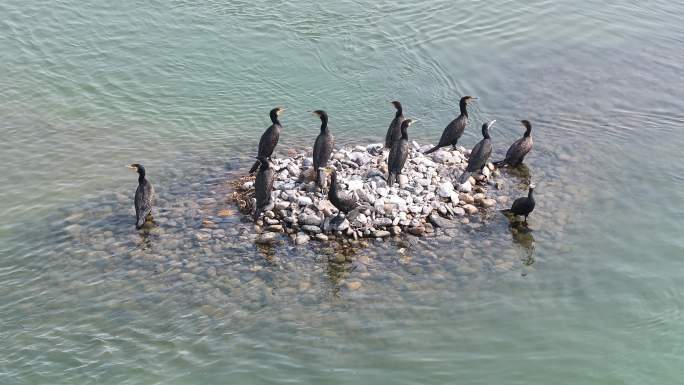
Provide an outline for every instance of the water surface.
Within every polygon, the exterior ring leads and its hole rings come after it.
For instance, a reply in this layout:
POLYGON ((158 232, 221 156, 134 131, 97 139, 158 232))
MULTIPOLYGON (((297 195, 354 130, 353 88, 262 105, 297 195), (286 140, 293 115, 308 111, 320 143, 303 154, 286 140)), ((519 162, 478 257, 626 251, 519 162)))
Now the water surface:
MULTIPOLYGON (((2 0, 0 4, 0 163, 0 384, 398 383, 541 384, 663 384, 680 382, 683 364, 682 231, 684 116, 681 74, 684 6, 675 2, 425 1, 411 3, 348 1, 313 4, 302 2, 103 2, 2 0), (325 243, 297 247, 287 242, 266 250, 250 243, 252 227, 242 216, 217 217, 218 210, 231 207, 229 181, 245 173, 272 106, 287 106, 279 154, 314 141, 318 124, 308 111, 325 108, 339 145, 380 142, 393 115, 388 100, 402 100, 406 115, 421 119, 410 131, 412 139, 435 142, 445 124, 456 115, 458 98, 466 93, 480 98, 470 115, 475 122, 497 118, 493 140, 497 157, 523 132, 516 121, 525 118, 534 123, 535 149, 527 161, 540 203, 530 220, 531 232, 518 232, 497 212, 454 230, 444 239, 397 239, 344 250, 325 243), (143 236, 133 231, 131 199, 137 181, 124 164, 143 162, 160 195, 159 228, 143 236), (206 217, 215 220, 226 236, 202 245, 194 237, 206 217), (215 198, 216 205, 197 205, 202 198, 215 198), (350 290, 348 282, 362 282, 360 290, 350 290)), ((470 126, 462 141, 468 148, 478 140, 478 130, 470 126)), ((514 173, 506 179, 523 194, 524 178, 514 173)))

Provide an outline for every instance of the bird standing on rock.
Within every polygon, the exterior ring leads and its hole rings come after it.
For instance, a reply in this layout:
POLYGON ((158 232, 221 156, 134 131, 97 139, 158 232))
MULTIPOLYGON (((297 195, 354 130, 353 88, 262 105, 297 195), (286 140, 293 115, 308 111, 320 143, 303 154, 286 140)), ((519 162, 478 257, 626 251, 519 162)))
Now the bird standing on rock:
POLYGON ((326 112, 322 110, 317 110, 312 112, 313 114, 318 116, 321 121, 321 131, 315 141, 313 149, 313 164, 316 181, 316 183, 320 188, 322 185, 319 173, 319 169, 326 166, 331 156, 334 144, 334 138, 328 127, 328 116, 326 112))
POLYGON ((534 210, 535 206, 535 201, 533 193, 535 186, 530 184, 527 197, 521 197, 516 199, 509 210, 504 210, 504 212, 511 213, 517 216, 525 216, 524 223, 527 224, 527 219, 530 213, 534 210))
POLYGON ((471 151, 466 169, 459 179, 459 183, 464 183, 473 172, 481 172, 485 166, 492 152, 492 147, 489 130, 496 121, 495 119, 482 125, 482 133, 483 139, 475 145, 471 151))
MULTIPOLYGON (((279 120, 279 115, 286 110, 281 107, 276 107, 270 111, 270 118, 272 123, 262 135, 259 142, 258 153, 257 158, 262 157, 270 158, 271 157, 278 142, 282 128, 282 126, 279 120)), ((255 172, 259 166, 259 160, 257 160, 248 173, 252 174, 255 172)))
POLYGON ((462 135, 468 123, 468 119, 467 104, 472 100, 478 99, 475 97, 469 96, 465 96, 460 99, 459 105, 460 111, 460 115, 448 124, 444 130, 440 139, 436 146, 425 152, 426 155, 436 151, 440 148, 451 145, 453 149, 462 135))
POLYGON ((271 202, 271 194, 275 177, 275 171, 267 157, 258 157, 259 167, 254 183, 255 189, 255 194, 256 202, 254 214, 254 220, 257 220, 264 207, 271 202))
POLYGON ((347 214, 360 206, 358 203, 351 195, 341 195, 339 189, 337 177, 337 172, 332 168, 329 167, 325 169, 331 176, 331 181, 328 192, 328 198, 331 203, 338 209, 339 213, 343 213, 347 214))
POLYGON ((400 133, 402 123, 404 120, 402 106, 399 101, 392 101, 391 103, 393 104, 396 110, 395 116, 391 122, 388 128, 386 135, 385 144, 385 148, 392 148, 394 142, 400 138, 401 132, 400 133))
POLYGON ((512 167, 516 167, 523 163, 524 158, 531 150, 533 146, 533 140, 531 136, 531 123, 527 120, 521 120, 522 125, 524 126, 526 130, 522 138, 515 141, 508 149, 505 159, 494 163, 497 166, 502 166, 507 165, 512 167))
POLYGON ((401 134, 400 139, 394 142, 390 150, 387 162, 388 164, 388 171, 387 184, 391 187, 395 181, 398 181, 398 177, 404 166, 408 157, 409 151, 409 147, 407 129, 415 120, 411 119, 407 119, 402 122, 400 130, 401 134))
POLYGON ((136 216, 136 229, 141 229, 145 223, 148 216, 151 216, 151 211, 155 193, 154 188, 150 182, 146 178, 146 172, 144 166, 136 163, 128 166, 130 168, 138 172, 138 186, 136 190, 134 201, 136 216))

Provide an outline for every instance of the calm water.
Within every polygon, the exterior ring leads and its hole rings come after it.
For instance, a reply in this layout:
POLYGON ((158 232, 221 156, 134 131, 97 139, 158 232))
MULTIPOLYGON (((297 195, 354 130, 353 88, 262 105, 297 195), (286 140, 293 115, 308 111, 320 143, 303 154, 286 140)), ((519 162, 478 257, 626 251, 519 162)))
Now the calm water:
MULTIPOLYGON (((669 384, 681 382, 684 366, 683 209, 684 75, 684 6, 676 2, 510 1, 335 2, 189 1, 0 1, 0 278, 0 384, 247 384, 251 383, 402 384, 669 384), (436 141, 445 123, 455 116, 459 95, 480 96, 471 114, 476 122, 497 118, 493 139, 497 158, 522 131, 516 121, 525 117, 534 123, 535 148, 527 163, 538 188, 538 208, 531 218, 529 233, 516 233, 497 212, 452 232, 448 239, 400 239, 345 251, 323 243, 297 247, 287 242, 268 250, 250 243, 251 225, 238 215, 220 220, 226 238, 201 245, 193 237, 203 220, 228 207, 229 181, 244 173, 273 105, 287 106, 280 152, 314 141, 318 124, 308 111, 326 109, 339 144, 380 142, 393 113, 387 100, 402 100, 406 115, 420 118, 409 135, 422 142, 436 141), (137 182, 124 164, 143 162, 160 195, 159 228, 145 237, 133 232, 131 198, 137 182), (217 198, 217 205, 197 206, 198 199, 217 198), (358 280, 362 288, 352 291, 347 284, 358 280)), ((471 126, 462 140, 468 148, 479 138, 471 126)), ((524 177, 514 173, 507 178, 514 187, 524 177)))

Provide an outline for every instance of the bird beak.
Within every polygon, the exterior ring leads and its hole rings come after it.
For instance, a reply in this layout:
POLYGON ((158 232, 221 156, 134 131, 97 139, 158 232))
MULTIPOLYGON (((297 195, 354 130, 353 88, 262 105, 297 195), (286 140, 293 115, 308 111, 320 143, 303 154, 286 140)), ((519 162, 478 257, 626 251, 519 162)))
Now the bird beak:
POLYGON ((278 112, 278 114, 280 114, 287 110, 286 108, 280 108, 278 112))
POLYGON ((488 129, 492 127, 496 121, 497 120, 493 120, 489 122, 487 127, 488 129))
POLYGON ((126 167, 130 169, 135 170, 138 168, 132 165, 127 165, 126 167))
POLYGON ((530 184, 529 187, 531 189, 535 189, 536 187, 536 185, 534 184, 530 184))

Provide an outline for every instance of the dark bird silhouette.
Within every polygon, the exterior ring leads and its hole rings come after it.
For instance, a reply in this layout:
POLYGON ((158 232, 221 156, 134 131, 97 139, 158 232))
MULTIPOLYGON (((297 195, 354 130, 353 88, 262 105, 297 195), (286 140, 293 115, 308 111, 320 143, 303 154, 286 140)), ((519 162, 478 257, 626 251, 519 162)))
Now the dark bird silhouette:
MULTIPOLYGON (((272 155, 279 140, 281 129, 282 131, 282 126, 279 120, 279 116, 285 109, 281 107, 276 107, 270 111, 270 118, 272 122, 272 125, 268 127, 262 135, 260 139, 257 158, 262 157, 270 158, 272 155)), ((248 173, 252 174, 255 172, 259 166, 259 160, 257 160, 248 173)))
POLYGON ((326 170, 331 176, 331 181, 330 186, 328 192, 328 198, 331 203, 338 209, 340 213, 344 213, 346 214, 359 207, 360 206, 356 200, 351 195, 341 195, 337 178, 337 174, 335 170, 331 168, 326 168, 326 170))
POLYGON ((533 193, 535 186, 530 184, 527 197, 521 197, 516 199, 509 210, 504 210, 504 212, 512 214, 518 216, 525 216, 524 223, 527 223, 527 219, 530 213, 534 210, 535 206, 535 201, 533 193))
POLYGON ((414 121, 413 119, 407 119, 402 122, 400 130, 401 134, 400 138, 394 142, 390 150, 387 162, 388 166, 388 171, 387 184, 391 187, 401 172, 408 157, 409 147, 407 129, 414 121))
POLYGON ((533 140, 531 136, 531 125, 529 121, 525 120, 521 120, 522 125, 526 128, 523 137, 517 140, 511 145, 507 151, 505 159, 494 163, 497 166, 502 166, 507 165, 512 167, 516 167, 523 163, 525 156, 532 150, 533 144, 533 140))
POLYGON ((320 168, 325 167, 329 160, 333 150, 334 142, 334 138, 328 127, 328 116, 326 112, 322 110, 317 110, 312 113, 321 119, 321 131, 315 141, 313 149, 313 164, 317 186, 321 187, 322 185, 320 175, 320 168))
POLYGON ((147 217, 151 215, 152 206, 155 193, 154 188, 150 182, 146 178, 146 172, 144 166, 138 163, 127 166, 130 168, 138 172, 138 186, 136 190, 134 201, 136 216, 136 229, 142 228, 146 221, 147 217))
POLYGON ((267 157, 258 157, 259 167, 256 176, 254 185, 255 187, 255 194, 256 202, 254 216, 254 220, 258 219, 264 207, 268 205, 271 201, 271 194, 275 177, 275 171, 267 157))
POLYGON ((468 119, 467 104, 472 100, 478 99, 475 97, 469 96, 465 96, 460 99, 459 105, 460 111, 460 115, 448 124, 444 130, 440 139, 436 146, 425 152, 425 154, 429 154, 439 149, 450 145, 454 148, 462 135, 468 123, 468 119))
POLYGON ((385 143, 385 147, 391 149, 394 142, 400 138, 401 134, 401 125, 404 120, 402 106, 399 101, 390 102, 394 105, 396 111, 395 116, 391 122, 388 128, 386 135, 385 143))
POLYGON ((493 120, 482 125, 482 133, 483 139, 475 145, 471 151, 467 166, 465 171, 461 176, 459 182, 463 184, 473 172, 481 172, 485 166, 492 152, 492 147, 489 130, 496 120, 493 120))

